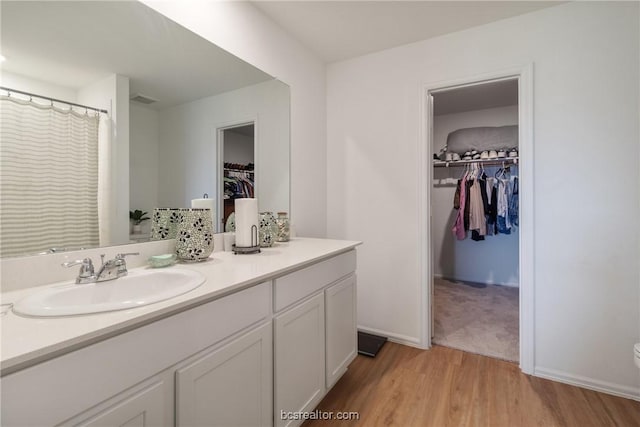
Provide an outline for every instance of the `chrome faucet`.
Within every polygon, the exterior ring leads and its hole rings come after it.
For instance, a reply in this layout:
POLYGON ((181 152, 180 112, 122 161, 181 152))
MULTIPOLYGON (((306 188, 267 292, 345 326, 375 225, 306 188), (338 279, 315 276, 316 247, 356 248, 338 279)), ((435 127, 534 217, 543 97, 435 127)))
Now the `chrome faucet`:
POLYGON ((104 261, 105 254, 101 255, 102 264, 98 272, 96 273, 91 259, 87 258, 80 260, 66 262, 61 265, 64 267, 69 267, 77 265, 81 265, 80 270, 75 283, 80 284, 93 283, 113 280, 127 275, 128 273, 125 257, 132 255, 139 255, 139 253, 122 253, 117 255, 113 260, 104 261))

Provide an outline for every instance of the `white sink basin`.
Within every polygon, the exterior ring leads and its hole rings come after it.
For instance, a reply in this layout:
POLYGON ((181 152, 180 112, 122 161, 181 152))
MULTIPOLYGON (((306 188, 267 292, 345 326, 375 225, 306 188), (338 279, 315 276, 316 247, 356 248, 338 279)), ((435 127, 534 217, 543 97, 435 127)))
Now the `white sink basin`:
POLYGON ((129 309, 146 305, 169 299, 193 290, 203 284, 206 279, 202 274, 194 271, 178 269, 165 269, 161 270, 131 270, 128 275, 114 280, 97 283, 86 284, 64 283, 35 293, 15 303, 13 310, 16 314, 39 317, 53 317, 86 314, 129 309))

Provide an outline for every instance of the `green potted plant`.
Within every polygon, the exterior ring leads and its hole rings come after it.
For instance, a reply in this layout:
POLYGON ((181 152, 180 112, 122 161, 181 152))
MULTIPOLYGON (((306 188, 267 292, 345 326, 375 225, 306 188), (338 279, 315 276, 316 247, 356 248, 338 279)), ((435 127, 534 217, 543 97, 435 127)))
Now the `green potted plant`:
POLYGON ((133 225, 133 234, 137 234, 141 233, 141 224, 142 222, 150 219, 147 215, 149 213, 139 210, 133 210, 135 211, 130 211, 130 220, 132 221, 133 225))

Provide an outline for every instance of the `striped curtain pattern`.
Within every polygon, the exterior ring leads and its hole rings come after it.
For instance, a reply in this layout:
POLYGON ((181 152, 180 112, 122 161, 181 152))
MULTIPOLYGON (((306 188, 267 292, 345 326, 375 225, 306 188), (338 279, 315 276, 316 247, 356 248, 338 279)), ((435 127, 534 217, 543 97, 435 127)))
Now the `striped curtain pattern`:
POLYGON ((0 257, 42 252, 52 248, 76 249, 83 247, 94 247, 99 245, 98 213, 98 135, 99 117, 93 113, 85 114, 6 96, 0 97, 0 257))

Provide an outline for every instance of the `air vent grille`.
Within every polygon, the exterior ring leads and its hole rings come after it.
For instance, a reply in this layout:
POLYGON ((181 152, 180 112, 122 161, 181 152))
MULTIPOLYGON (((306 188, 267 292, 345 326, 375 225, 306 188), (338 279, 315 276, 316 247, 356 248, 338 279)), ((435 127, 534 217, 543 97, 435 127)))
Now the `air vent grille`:
POLYGON ((148 96, 139 93, 132 95, 130 99, 133 101, 138 102, 144 104, 151 104, 157 102, 158 102, 158 100, 148 96))

